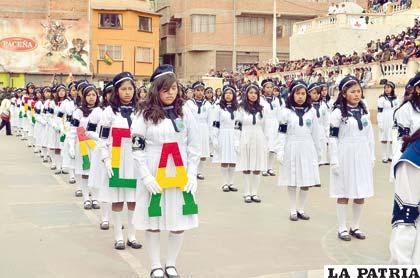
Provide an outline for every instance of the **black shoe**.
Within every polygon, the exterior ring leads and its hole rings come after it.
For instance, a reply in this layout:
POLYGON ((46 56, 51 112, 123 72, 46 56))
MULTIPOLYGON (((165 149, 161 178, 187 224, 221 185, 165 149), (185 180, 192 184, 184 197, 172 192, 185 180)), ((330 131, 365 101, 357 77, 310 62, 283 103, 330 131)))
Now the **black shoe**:
POLYGON ((100 229, 103 230, 109 230, 109 221, 102 221, 100 224, 100 229))
POLYGON ((256 203, 261 203, 261 200, 259 196, 258 195, 255 195, 251 196, 252 201, 256 203))
POLYGON ((202 180, 204 180, 204 176, 200 173, 198 174, 197 175, 197 179, 202 180))
POLYGON ((125 244, 123 240, 118 240, 120 241, 116 241, 114 245, 114 248, 118 250, 124 250, 125 248, 125 244))
POLYGON ((262 174, 262 176, 269 176, 268 172, 264 171, 262 174))
POLYGON ((62 172, 61 170, 62 174, 68 174, 70 173, 66 170, 62 170, 62 172))
POLYGON ((142 248, 142 244, 141 244, 135 240, 131 241, 127 240, 127 246, 128 246, 134 249, 138 249, 142 248))
POLYGON ((97 200, 93 200, 92 203, 92 208, 95 209, 100 209, 100 206, 97 200))
POLYGON ((338 232, 338 238, 344 241, 351 241, 351 237, 347 230, 340 232, 338 232))
POLYGON ((228 186, 230 191, 235 192, 236 192, 239 190, 232 184, 228 186))
POLYGON ((252 197, 249 195, 245 196, 244 197, 244 202, 247 203, 252 203, 252 197))
POLYGON ((308 220, 311 218, 303 212, 302 213, 298 212, 297 213, 297 217, 300 219, 304 220, 308 220))
POLYGON ((294 221, 298 221, 298 217, 297 213, 292 213, 294 214, 291 213, 289 217, 289 220, 294 221))
POLYGON ((83 195, 81 190, 76 190, 75 193, 75 197, 82 197, 83 195))
POLYGON ((362 240, 366 239, 366 237, 364 233, 359 229, 355 229, 355 230, 350 229, 350 230, 349 234, 354 237, 358 239, 362 240))
POLYGON ((272 176, 276 176, 276 175, 272 169, 269 169, 267 172, 268 175, 272 176))
POLYGON ((89 200, 88 200, 84 202, 84 208, 85 210, 89 210, 92 209, 92 202, 89 200))
MULTIPOLYGON (((69 184, 75 184, 76 182, 75 178, 70 178, 69 180, 69 184)), ((82 197, 80 196, 75 196, 78 197, 82 197)))
POLYGON ((178 274, 177 269, 173 266, 165 266, 165 274, 167 278, 180 278, 180 276, 178 274), (171 275, 166 271, 169 269, 174 269, 176 273, 176 275, 171 275))
POLYGON ((230 192, 229 186, 225 184, 225 185, 222 186, 223 193, 224 192, 230 192))
POLYGON ((388 160, 387 159, 383 159, 382 162, 382 163, 386 163, 384 164, 388 163, 388 160))
POLYGON ((392 159, 390 158, 388 158, 388 162, 392 162, 392 159))
POLYGON ((164 278, 164 275, 165 275, 163 269, 161 268, 155 268, 157 269, 153 269, 150 274, 150 278, 164 278), (155 275, 155 273, 157 270, 161 270, 163 274, 162 276, 159 276, 155 275))
POLYGON ((62 170, 61 169, 57 170, 54 174, 56 175, 60 175, 62 172, 62 170))

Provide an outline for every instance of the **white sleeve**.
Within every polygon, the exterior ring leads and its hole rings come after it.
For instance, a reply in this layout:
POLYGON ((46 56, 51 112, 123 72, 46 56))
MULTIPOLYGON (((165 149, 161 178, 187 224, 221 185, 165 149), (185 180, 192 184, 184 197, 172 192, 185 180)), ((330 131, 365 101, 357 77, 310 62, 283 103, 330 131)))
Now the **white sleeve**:
POLYGON ((214 110, 213 115, 213 123, 211 127, 211 142, 213 142, 213 143, 218 141, 218 137, 220 128, 220 114, 222 110, 221 109, 219 105, 217 105, 214 110))
POLYGON ((191 112, 187 110, 184 110, 184 118, 187 130, 187 169, 188 175, 195 176, 197 175, 197 170, 201 155, 201 144, 200 131, 197 123, 195 118, 191 112))
POLYGON ((384 98, 382 97, 381 96, 378 100, 377 104, 378 108, 377 117, 378 126, 381 130, 383 126, 382 117, 382 110, 384 106, 384 98))
POLYGON ((373 129, 372 124, 370 121, 370 117, 368 114, 367 119, 368 117, 368 127, 367 125, 368 131, 368 140, 371 153, 371 160, 373 164, 375 160, 375 144, 374 133, 373 129))
MULTIPOLYGON (((410 129, 412 124, 412 106, 410 102, 406 102, 398 111, 396 114, 396 121, 399 128, 400 129, 410 129)), ((402 136, 399 136, 400 140, 402 136)))
MULTIPOLYGON (((68 138, 68 144, 69 146, 74 148, 77 141, 77 127, 72 124, 70 127, 70 129, 67 136, 68 138)), ((82 117, 82 111, 79 109, 78 109, 74 111, 73 116, 72 116, 74 120, 78 120, 80 123, 80 121, 82 117)))
POLYGON ((390 244, 391 262, 394 264, 413 264, 413 258, 415 245, 417 234, 417 229, 414 223, 406 223, 403 219, 410 208, 414 211, 418 209, 418 205, 420 201, 420 196, 418 188, 418 181, 420 178, 420 171, 409 163, 401 162, 397 169, 395 183, 395 191, 393 215, 393 227, 391 235, 390 244))
POLYGON ((235 129, 234 136, 235 136, 234 140, 234 144, 235 148, 239 146, 240 144, 242 131, 243 113, 243 109, 239 108, 236 112, 235 110, 235 129))
POLYGON ((338 164, 338 140, 339 130, 341 122, 341 113, 340 109, 336 109, 331 113, 330 122, 330 134, 329 138, 330 154, 330 161, 331 165, 338 164), (333 134, 335 132, 338 134, 333 134))
MULTIPOLYGON (((101 138, 101 134, 99 137, 98 146, 97 145, 100 155, 100 160, 104 160, 110 158, 111 155, 109 151, 109 147, 111 143, 111 134, 106 138, 101 138)), ((99 123, 99 127, 100 129, 104 129, 108 128, 110 134, 110 130, 112 126, 113 120, 113 116, 114 114, 111 108, 112 107, 107 107, 103 112, 99 123)))
POLYGON ((279 111, 278 116, 278 120, 279 124, 278 129, 278 136, 275 137, 274 142, 275 149, 276 153, 280 155, 281 157, 284 153, 284 148, 286 140, 288 121, 288 119, 290 110, 286 108, 279 111))
POLYGON ((148 158, 145 151, 147 138, 147 123, 146 123, 142 113, 137 113, 133 120, 131 127, 131 133, 133 145, 132 150, 133 150, 133 154, 135 166, 139 175, 139 181, 146 177, 151 176, 147 163, 148 158))
POLYGON ((321 155, 321 143, 320 145, 321 140, 321 136, 319 122, 314 110, 315 109, 311 109, 312 118, 313 120, 313 124, 311 128, 311 133, 315 148, 318 156, 318 160, 320 161, 321 155))

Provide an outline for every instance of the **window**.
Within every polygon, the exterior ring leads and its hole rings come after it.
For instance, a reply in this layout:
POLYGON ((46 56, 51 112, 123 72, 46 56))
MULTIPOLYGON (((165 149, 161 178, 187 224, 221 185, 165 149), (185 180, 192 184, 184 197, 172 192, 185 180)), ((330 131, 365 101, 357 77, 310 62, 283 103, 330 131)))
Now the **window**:
POLYGON ((122 27, 122 15, 120 14, 108 14, 102 13, 98 16, 100 16, 99 22, 100 24, 100 28, 110 28, 121 29, 122 27))
POLYGON ((215 32, 215 22, 216 16, 212 15, 192 15, 191 18, 191 28, 192 32, 202 32, 211 33, 215 32))
POLYGON ((176 23, 169 23, 168 26, 168 33, 166 34, 171 35, 176 35, 176 23))
POLYGON ((265 19, 262 17, 246 17, 242 16, 237 18, 237 23, 238 33, 241 34, 262 35, 265 33, 265 19))
POLYGON ((147 17, 139 16, 139 31, 150 32, 152 32, 152 19, 149 17, 147 17))
POLYGON ((114 61, 115 60, 122 60, 122 46, 118 45, 99 45, 99 59, 104 59, 105 52, 106 53, 108 53, 114 61))
POLYGON ((291 19, 277 18, 277 30, 278 30, 277 34, 277 38, 285 37, 289 37, 292 35, 293 31, 293 24, 302 20, 291 19), (281 30, 280 32, 278 31, 281 30))
POLYGON ((136 60, 137 62, 150 63, 152 62, 152 50, 151 48, 137 47, 136 56, 136 60))

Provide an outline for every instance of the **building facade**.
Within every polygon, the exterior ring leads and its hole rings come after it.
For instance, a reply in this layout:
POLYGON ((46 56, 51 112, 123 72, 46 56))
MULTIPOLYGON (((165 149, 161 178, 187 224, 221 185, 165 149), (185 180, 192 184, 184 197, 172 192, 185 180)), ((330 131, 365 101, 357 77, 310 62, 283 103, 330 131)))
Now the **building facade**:
MULTIPOLYGON (((186 0, 155 0, 155 11, 162 15, 160 22, 161 27, 160 44, 161 61, 175 66, 179 78, 186 80, 193 80, 199 78, 211 69, 220 70, 238 70, 256 63, 268 62, 272 57, 273 25, 273 0, 215 0, 211 1, 197 0, 192 1, 186 0)), ((292 1, 284 0, 277 0, 276 5, 277 23, 276 30, 277 58, 281 60, 287 60, 289 56, 289 39, 293 31, 293 24, 300 21, 310 19, 327 13, 329 2, 324 0, 313 1, 301 0, 292 1)))
POLYGON ((103 81, 111 79, 116 74, 123 71, 129 71, 135 76, 137 80, 147 79, 153 72, 159 63, 159 14, 153 12, 149 1, 137 0, 124 1, 120 0, 111 0, 105 1, 91 0, 91 8, 92 12, 91 21, 92 45, 92 73, 95 81, 103 81))

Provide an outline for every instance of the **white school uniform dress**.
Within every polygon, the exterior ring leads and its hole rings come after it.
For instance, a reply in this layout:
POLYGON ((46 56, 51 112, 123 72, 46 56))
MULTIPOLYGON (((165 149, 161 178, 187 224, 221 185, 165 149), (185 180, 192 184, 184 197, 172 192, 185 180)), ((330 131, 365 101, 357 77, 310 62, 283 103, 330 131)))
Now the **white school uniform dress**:
POLYGON ((286 186, 303 187, 320 185, 319 167, 318 165, 321 153, 320 142, 320 129, 315 109, 310 107, 292 107, 291 109, 287 108, 283 110, 279 117, 280 127, 276 142, 278 154, 284 158, 280 166, 278 184, 281 186, 286 186), (302 115, 301 118, 297 114, 302 115))
MULTIPOLYGON (((102 189, 104 188, 103 184, 108 181, 106 170, 104 164, 100 158, 100 151, 97 146, 91 153, 90 159, 91 165, 89 172, 88 187, 98 189, 102 189)), ((92 110, 89 116, 88 121, 88 131, 86 134, 89 138, 95 141, 98 147, 99 141, 99 129, 100 129, 99 125, 103 111, 101 107, 97 107, 92 110)))
POLYGON ((216 142, 217 148, 215 151, 212 163, 222 163, 237 164, 237 155, 235 149, 235 117, 236 113, 232 110, 232 114, 226 109, 228 108, 223 109, 217 104, 214 111, 214 119, 212 130, 212 142, 216 142), (231 118, 233 113, 233 119, 231 118))
POLYGON ((50 103, 49 109, 47 113, 48 117, 48 130, 47 147, 50 149, 60 149, 60 144, 59 140, 60 128, 57 124, 57 116, 59 107, 56 104, 52 99, 50 103))
MULTIPOLYGON (((113 141, 112 132, 114 128, 130 129, 128 120, 121 115, 120 110, 115 113, 109 105, 103 112, 101 116, 100 125, 99 123, 100 128, 110 128, 108 139, 100 136, 98 147, 100 152, 100 160, 102 164, 105 159, 112 159, 112 143, 113 141)), ((107 177, 99 191, 98 200, 104 202, 112 203, 119 202, 136 202, 136 189, 132 188, 112 187, 109 186, 109 180, 107 177)), ((134 170, 134 160, 132 150, 131 138, 121 138, 120 157, 119 177, 123 179, 135 179, 134 170)), ((134 117, 134 111, 130 117, 131 121, 134 117)), ((120 109, 127 109, 130 107, 120 107, 120 109)))
POLYGON ((276 137, 278 134, 278 130, 279 124, 278 120, 279 114, 282 109, 279 99, 275 97, 269 97, 261 96, 260 100, 260 104, 264 107, 265 127, 265 131, 263 132, 267 135, 268 143, 267 141, 268 147, 268 152, 275 152, 275 145, 276 137))
MULTIPOLYGON (((139 149, 134 152, 135 162, 138 177, 136 199, 136 206, 133 218, 133 223, 137 229, 141 230, 154 229, 174 231, 187 230, 198 227, 198 215, 183 215, 183 207, 184 203, 182 191, 178 188, 163 189, 160 205, 162 209, 162 216, 158 217, 149 217, 148 210, 151 195, 144 185, 140 182, 144 177, 151 176, 155 177, 158 169, 162 150, 163 143, 177 143, 181 156, 183 164, 189 177, 196 177, 197 173, 197 169, 200 159, 200 129, 192 112, 184 106, 183 109, 183 118, 177 118, 174 123, 169 118, 166 118, 157 124, 144 120, 143 115, 137 115, 131 128, 133 136, 139 136, 145 140, 144 150, 139 149), (175 131, 174 124, 177 126, 179 132, 175 131)), ((175 175, 176 171, 172 156, 169 156, 166 168, 166 175, 171 176, 175 175)))
POLYGON ((53 107, 52 100, 48 99, 44 101, 43 116, 43 117, 45 121, 45 125, 44 134, 41 141, 42 143, 42 147, 48 148, 48 146, 51 130, 51 120, 53 113, 50 112, 53 107))
POLYGON ((312 105, 315 111, 315 113, 318 119, 320 139, 320 145, 321 155, 320 164, 325 164, 329 163, 329 155, 328 146, 329 136, 330 124, 329 119, 330 115, 330 111, 327 106, 325 102, 321 101, 320 102, 316 102, 312 103, 312 105))
POLYGON ((265 129, 265 110, 262 111, 263 116, 261 117, 260 113, 255 113, 255 123, 253 122, 254 116, 250 113, 246 112, 243 108, 239 108, 237 112, 236 123, 235 130, 236 128, 235 137, 235 145, 239 150, 235 171, 267 171, 267 162, 268 142, 266 134, 264 133, 265 129))
POLYGON ((204 100, 199 108, 198 103, 193 97, 185 103, 186 108, 190 110, 196 119, 198 125, 201 138, 201 157, 206 158, 210 157, 210 127, 212 123, 211 120, 211 109, 212 105, 208 101, 204 100))
POLYGON ((23 121, 24 109, 24 105, 22 99, 23 98, 18 98, 17 105, 17 127, 20 129, 24 128, 23 127, 23 121))
POLYGON ((64 101, 63 100, 62 106, 66 119, 66 120, 63 126, 63 131, 66 136, 66 137, 62 145, 62 167, 68 169, 74 169, 75 167, 75 160, 69 157, 69 146, 68 142, 69 138, 68 137, 70 130, 72 118, 72 116, 76 108, 73 100, 69 99, 68 99, 64 101))
POLYGON ((420 223, 419 211, 420 199, 420 155, 419 151, 420 147, 420 139, 410 144, 397 163, 394 169, 395 179, 395 188, 394 203, 392 223, 392 230, 390 242, 391 264, 413 265, 420 265, 420 231, 419 227, 420 223))
POLYGON ((42 112, 43 108, 43 104, 41 100, 38 100, 35 104, 34 111, 35 109, 35 114, 34 137, 35 146, 39 148, 42 146, 41 141, 43 133, 45 133, 45 125, 46 123, 43 117, 42 112))
POLYGON ((343 198, 358 199, 371 197, 374 195, 373 180, 373 169, 375 157, 374 136, 369 114, 364 114, 361 108, 349 109, 347 119, 342 119, 341 110, 337 108, 333 111, 330 118, 330 122, 332 130, 330 137, 330 155, 331 165, 335 164, 339 165, 339 173, 337 175, 330 171, 330 198, 343 198), (359 124, 355 117, 358 113, 363 115, 360 118, 359 124), (335 136, 338 131, 338 137, 335 136))
POLYGON ((29 99, 28 100, 28 104, 27 119, 26 119, 28 123, 27 128, 29 137, 34 137, 34 125, 33 118, 35 113, 32 109, 32 106, 33 108, 35 104, 35 100, 31 98, 29 99))
POLYGON ((380 141, 392 142, 392 128, 394 123, 393 118, 394 113, 395 109, 399 106, 399 100, 395 97, 389 97, 383 95, 379 97, 377 107, 378 105, 378 111, 377 116, 378 126, 380 130, 380 141))
MULTIPOLYGON (((89 169, 84 170, 82 166, 83 166, 83 158, 80 151, 80 143, 79 139, 77 135, 77 127, 83 127, 86 131, 88 125, 89 115, 84 117, 82 110, 79 108, 74 111, 73 116, 72 125, 68 134, 69 138, 69 143, 74 144, 75 156, 75 160, 74 164, 75 168, 75 174, 80 175, 89 175, 89 169)), ((88 148, 89 160, 92 156, 92 149, 88 148)))

